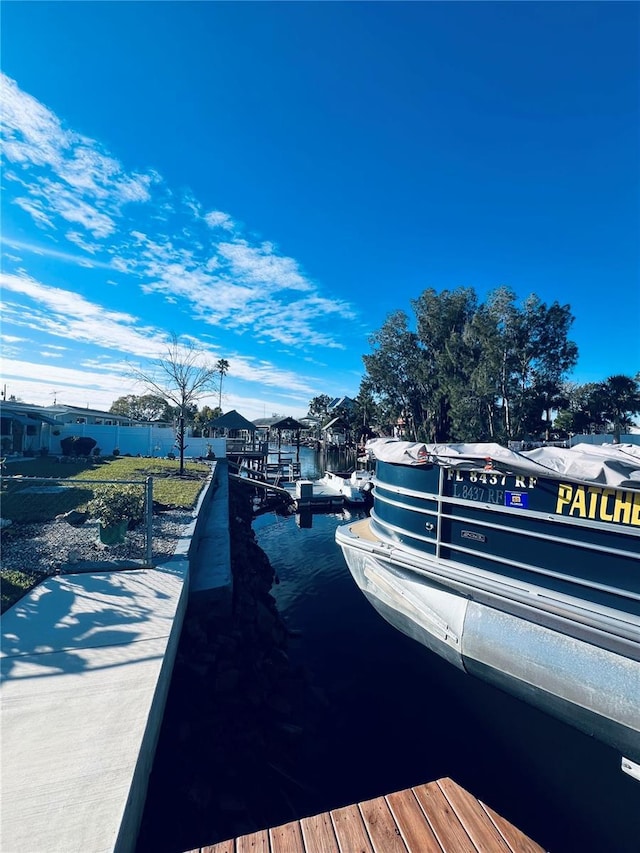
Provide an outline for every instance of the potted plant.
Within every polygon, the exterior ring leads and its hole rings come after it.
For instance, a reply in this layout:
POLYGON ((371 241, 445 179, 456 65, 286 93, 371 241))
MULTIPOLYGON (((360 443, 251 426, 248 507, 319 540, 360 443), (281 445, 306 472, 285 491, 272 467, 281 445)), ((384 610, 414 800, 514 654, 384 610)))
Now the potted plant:
POLYGON ((137 523, 142 520, 144 513, 144 492, 141 487, 133 485, 123 485, 110 484, 95 487, 94 496, 87 504, 87 509, 89 516, 97 519, 100 523, 100 541, 107 545, 120 543, 124 541, 127 529, 131 523, 137 523))

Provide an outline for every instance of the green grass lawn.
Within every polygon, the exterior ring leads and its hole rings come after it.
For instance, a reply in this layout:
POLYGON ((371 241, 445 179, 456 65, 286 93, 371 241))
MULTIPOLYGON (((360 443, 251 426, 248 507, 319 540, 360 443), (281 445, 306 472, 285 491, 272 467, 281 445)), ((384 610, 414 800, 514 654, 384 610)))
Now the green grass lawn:
POLYGON ((137 481, 144 483, 147 477, 153 477, 153 499, 164 504, 186 509, 194 507, 211 467, 205 463, 193 462, 185 463, 184 476, 179 476, 179 462, 175 460, 134 457, 101 458, 88 464, 84 461, 64 464, 47 457, 37 457, 32 460, 7 464, 3 478, 1 517, 17 522, 39 522, 51 520, 57 515, 76 509, 83 509, 93 494, 92 483, 101 480, 137 481), (51 478, 62 481, 74 480, 73 484, 56 493, 48 494, 21 494, 34 483, 24 478, 51 478))
POLYGON ((45 577, 44 573, 33 572, 29 572, 21 570, 2 571, 0 590, 0 613, 3 613, 30 590, 39 583, 45 577))
MULTIPOLYGON (((153 496, 155 501, 182 509, 193 509, 211 468, 208 464, 196 462, 185 463, 184 476, 179 476, 179 462, 175 460, 134 457, 106 457, 91 462, 61 463, 50 457, 37 457, 32 459, 7 464, 3 473, 0 514, 3 519, 9 519, 16 523, 45 522, 71 510, 84 508, 93 495, 92 485, 98 480, 137 481, 143 484, 148 476, 153 476, 153 496), (64 481, 72 480, 77 481, 55 493, 41 494, 23 493, 32 484, 35 477, 64 481)), ((1 571, 1 611, 2 613, 45 577, 43 573, 14 570, 1 571)))

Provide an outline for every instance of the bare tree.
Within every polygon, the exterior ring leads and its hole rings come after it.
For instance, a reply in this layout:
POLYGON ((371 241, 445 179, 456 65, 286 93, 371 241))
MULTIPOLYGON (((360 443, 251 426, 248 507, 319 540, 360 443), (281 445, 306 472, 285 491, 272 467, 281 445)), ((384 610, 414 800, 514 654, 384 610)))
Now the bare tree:
POLYGON ((198 347, 192 342, 182 342, 174 332, 167 344, 164 354, 152 363, 147 371, 136 367, 132 368, 135 377, 152 393, 161 397, 179 408, 179 419, 177 439, 180 452, 180 475, 184 473, 185 427, 185 417, 189 407, 201 397, 218 389, 217 378, 220 368, 211 365, 198 347))

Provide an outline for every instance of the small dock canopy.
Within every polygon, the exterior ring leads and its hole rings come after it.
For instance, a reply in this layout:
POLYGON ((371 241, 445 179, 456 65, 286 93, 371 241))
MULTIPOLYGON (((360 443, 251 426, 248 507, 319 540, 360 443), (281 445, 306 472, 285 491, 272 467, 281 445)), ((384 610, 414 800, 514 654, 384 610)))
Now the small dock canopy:
POLYGON ((279 431, 286 430, 294 431, 298 432, 306 427, 297 420, 291 417, 286 417, 275 421, 271 424, 271 428, 279 431))
POLYGON ((245 418, 235 410, 231 411, 214 419, 207 424, 208 428, 227 434, 232 432, 245 430, 253 434, 257 428, 255 424, 245 418))
POLYGON ((207 426, 212 436, 225 438, 227 442, 227 451, 228 455, 236 453, 252 452, 256 451, 256 435, 257 429, 255 425, 235 410, 232 410, 208 422, 207 426))
POLYGON ((300 440, 300 432, 306 428, 304 424, 289 416, 283 417, 277 417, 259 419, 253 422, 256 428, 264 430, 275 431, 278 437, 278 449, 279 451, 282 443, 282 431, 288 431, 296 434, 295 442, 297 449, 297 458, 299 462, 300 440))
POLYGON ((336 416, 321 428, 325 436, 325 442, 338 446, 344 446, 347 442, 349 431, 347 422, 339 416, 336 416))

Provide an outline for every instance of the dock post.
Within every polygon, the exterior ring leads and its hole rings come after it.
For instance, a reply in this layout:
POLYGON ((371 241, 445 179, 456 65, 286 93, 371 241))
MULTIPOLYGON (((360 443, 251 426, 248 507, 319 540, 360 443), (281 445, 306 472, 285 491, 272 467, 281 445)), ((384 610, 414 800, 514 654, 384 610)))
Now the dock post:
POLYGON ((153 547, 153 477, 150 476, 146 478, 146 530, 146 566, 152 567, 153 547))

